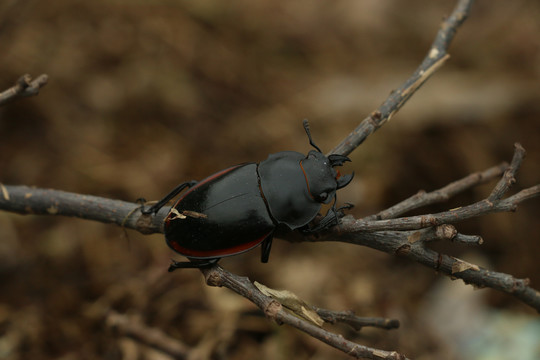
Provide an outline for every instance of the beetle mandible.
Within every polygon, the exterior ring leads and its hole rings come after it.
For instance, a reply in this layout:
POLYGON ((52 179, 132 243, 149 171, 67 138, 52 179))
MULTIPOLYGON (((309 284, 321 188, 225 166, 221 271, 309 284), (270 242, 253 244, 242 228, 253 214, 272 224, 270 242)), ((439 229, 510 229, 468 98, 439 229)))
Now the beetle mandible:
POLYGON ((352 180, 354 173, 342 176, 334 167, 343 165, 350 158, 338 154, 324 155, 318 146, 312 140, 308 121, 304 120, 303 125, 310 144, 315 148, 306 155, 293 151, 286 151, 270 154, 267 159, 259 163, 244 163, 224 169, 200 181, 191 181, 180 184, 150 208, 141 210, 144 215, 155 214, 168 202, 185 189, 190 188, 175 202, 164 221, 164 231, 167 244, 175 251, 188 258, 189 262, 173 262, 169 268, 169 272, 179 268, 199 268, 214 265, 220 258, 245 252, 261 244, 261 262, 267 263, 275 230, 279 227, 291 230, 316 231, 323 230, 338 224, 338 211, 335 207, 337 190, 347 186, 352 180), (318 214, 323 204, 329 204, 333 200, 333 205, 317 226, 311 229, 307 226, 318 214))

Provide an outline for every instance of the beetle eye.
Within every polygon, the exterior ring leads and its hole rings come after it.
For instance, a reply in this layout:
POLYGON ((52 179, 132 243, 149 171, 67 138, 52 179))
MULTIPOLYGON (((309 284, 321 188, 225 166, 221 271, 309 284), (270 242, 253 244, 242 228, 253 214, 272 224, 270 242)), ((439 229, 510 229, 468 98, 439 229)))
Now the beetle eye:
POLYGON ((319 193, 318 200, 319 202, 323 202, 327 199, 328 195, 328 193, 324 192, 320 194, 319 193))

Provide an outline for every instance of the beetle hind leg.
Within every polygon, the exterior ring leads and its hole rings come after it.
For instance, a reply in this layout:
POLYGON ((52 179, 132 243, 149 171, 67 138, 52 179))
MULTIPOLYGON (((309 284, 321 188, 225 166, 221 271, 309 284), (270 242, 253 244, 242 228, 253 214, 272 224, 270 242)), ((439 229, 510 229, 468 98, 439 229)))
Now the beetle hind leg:
POLYGON ((194 180, 187 182, 183 183, 177 186, 168 194, 151 207, 147 209, 144 208, 144 204, 141 208, 141 213, 145 215, 155 214, 166 204, 175 197, 182 191, 186 188, 190 188, 197 184, 198 182, 194 180))
POLYGON ((168 272, 171 272, 177 269, 184 268, 204 268, 211 267, 216 264, 219 260, 219 258, 211 258, 213 259, 198 260, 194 260, 186 262, 179 262, 174 260, 173 259, 171 264, 168 269, 168 272))

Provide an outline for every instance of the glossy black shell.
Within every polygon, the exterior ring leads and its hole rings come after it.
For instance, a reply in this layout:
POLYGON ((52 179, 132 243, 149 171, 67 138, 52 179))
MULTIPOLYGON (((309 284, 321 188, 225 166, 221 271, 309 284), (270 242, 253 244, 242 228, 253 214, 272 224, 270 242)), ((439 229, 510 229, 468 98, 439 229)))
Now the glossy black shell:
POLYGON ((263 241, 266 237, 271 236, 275 226, 268 212, 265 201, 260 192, 256 163, 249 163, 231 167, 212 175, 201 181, 182 195, 173 207, 165 220, 165 235, 167 243, 170 247, 181 254, 191 258, 212 258, 228 256, 249 250, 263 241))
POLYGON ((197 183, 180 197, 165 219, 165 236, 168 245, 180 254, 193 259, 208 259, 219 258, 236 254, 249 250, 267 239, 262 255, 263 263, 267 260, 273 233, 276 227, 282 225, 292 230, 303 227, 315 218, 321 209, 321 203, 327 203, 334 199, 336 190, 348 184, 352 176, 340 184, 339 176, 332 166, 340 165, 345 157, 340 157, 332 161, 318 151, 310 151, 307 156, 297 152, 286 151, 273 154, 259 164, 251 163, 237 165, 218 172, 197 183))

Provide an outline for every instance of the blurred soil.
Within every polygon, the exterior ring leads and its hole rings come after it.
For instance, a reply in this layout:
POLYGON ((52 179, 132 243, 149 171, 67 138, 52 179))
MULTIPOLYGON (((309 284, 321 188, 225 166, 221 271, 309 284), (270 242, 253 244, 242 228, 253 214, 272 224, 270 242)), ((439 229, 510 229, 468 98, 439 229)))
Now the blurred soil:
MULTIPOLYGON (((0 109, 0 183, 25 184, 127 200, 160 198, 179 182, 202 178, 226 166, 241 162, 263 160, 270 153, 282 150, 309 151, 301 120, 309 117, 314 139, 323 150, 330 150, 416 68, 428 49, 442 17, 450 13, 455 1, 220 1, 24 1, 10 0, 0 3, 0 88, 6 89, 23 73, 50 75, 50 82, 37 97, 19 100, 0 109)), ((269 323, 250 303, 227 290, 206 287, 198 271, 165 272, 173 254, 159 235, 145 236, 129 231, 127 240, 119 227, 69 218, 26 216, 0 212, 0 359, 171 359, 168 355, 143 345, 110 324, 113 312, 163 332, 189 349, 190 359, 348 359, 347 356, 291 328, 269 323)), ((339 192, 339 200, 357 204, 351 213, 358 217, 372 214, 422 189, 433 190, 468 174, 511 159, 514 141, 529 150, 513 191, 540 183, 540 2, 530 0, 478 2, 451 47, 451 59, 390 122, 355 151, 344 171, 357 173, 352 184, 339 192)), ((336 310, 353 309, 360 315, 399 318, 403 327, 394 331, 368 330, 357 333, 338 325, 332 329, 361 344, 402 352, 415 359, 454 359, 458 351, 425 322, 435 286, 446 279, 421 265, 369 249, 342 244, 292 244, 277 240, 268 264, 260 264, 258 250, 221 261, 223 267, 274 288, 287 288, 317 306, 336 310)), ((517 213, 492 215, 459 224, 462 233, 482 235, 486 243, 476 249, 454 244, 435 244, 437 249, 459 257, 482 256, 485 266, 520 277, 529 277, 534 288, 540 289, 540 202, 537 198, 521 205, 517 213)), ((491 290, 481 292, 483 309, 535 318, 534 312, 514 299, 491 290)), ((488 194, 494 183, 471 190, 426 212, 440 211, 480 200, 488 194)))

